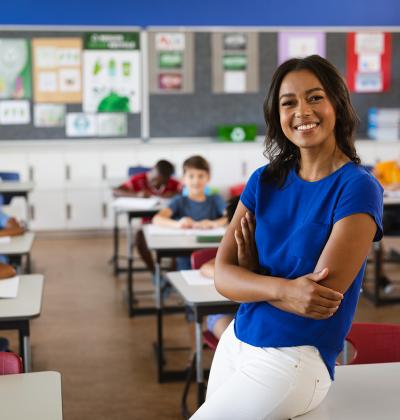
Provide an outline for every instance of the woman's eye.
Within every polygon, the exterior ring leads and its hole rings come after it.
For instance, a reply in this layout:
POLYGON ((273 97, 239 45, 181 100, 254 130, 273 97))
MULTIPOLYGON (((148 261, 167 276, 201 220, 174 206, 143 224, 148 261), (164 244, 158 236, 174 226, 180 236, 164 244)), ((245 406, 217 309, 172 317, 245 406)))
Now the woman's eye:
POLYGON ((291 106, 293 103, 293 101, 286 101, 282 103, 281 102, 281 106, 291 106))
POLYGON ((309 98, 310 103, 311 102, 315 102, 320 100, 324 98, 323 97, 319 95, 315 95, 309 98))

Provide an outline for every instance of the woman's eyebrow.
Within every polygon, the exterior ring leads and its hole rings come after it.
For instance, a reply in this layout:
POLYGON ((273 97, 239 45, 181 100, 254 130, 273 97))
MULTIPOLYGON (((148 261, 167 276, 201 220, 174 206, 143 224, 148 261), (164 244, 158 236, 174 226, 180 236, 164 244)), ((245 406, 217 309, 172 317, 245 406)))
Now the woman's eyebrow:
MULTIPOLYGON (((305 94, 309 94, 315 91, 324 91, 324 89, 320 87, 314 87, 316 88, 312 88, 305 91, 305 94)), ((280 96, 279 99, 282 99, 284 97, 291 97, 296 95, 293 93, 285 93, 280 96)))

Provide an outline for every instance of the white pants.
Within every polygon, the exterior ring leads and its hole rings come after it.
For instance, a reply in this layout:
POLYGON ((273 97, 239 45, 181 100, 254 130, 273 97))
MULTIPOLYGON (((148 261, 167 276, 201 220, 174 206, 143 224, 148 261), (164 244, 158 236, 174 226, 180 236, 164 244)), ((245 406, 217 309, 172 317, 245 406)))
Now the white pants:
POLYGON ((265 348, 255 347, 242 342, 236 338, 232 322, 222 336, 217 348, 212 365, 208 385, 206 401, 190 419, 195 420, 259 420, 263 419, 274 420, 286 420, 305 413, 313 409, 321 403, 330 388, 331 380, 327 369, 317 349, 312 346, 307 346, 276 348, 265 348))

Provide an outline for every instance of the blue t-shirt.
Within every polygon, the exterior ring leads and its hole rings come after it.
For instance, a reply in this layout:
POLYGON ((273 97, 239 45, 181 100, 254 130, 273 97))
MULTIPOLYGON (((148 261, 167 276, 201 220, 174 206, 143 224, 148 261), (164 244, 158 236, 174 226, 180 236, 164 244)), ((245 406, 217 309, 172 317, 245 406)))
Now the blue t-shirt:
MULTIPOLYGON (((255 215, 256 223, 255 235, 260 265, 269 275, 289 279, 293 279, 313 272, 324 247, 336 222, 347 216, 358 213, 367 213, 375 220, 377 230, 374 241, 381 240, 382 233, 383 189, 374 177, 361 166, 349 162, 330 175, 318 181, 310 182, 301 179, 293 168, 290 172, 282 189, 273 183, 267 182, 262 175, 267 166, 261 167, 252 174, 241 196, 242 203, 255 215)), ((258 302, 241 304, 235 319, 235 331, 237 338, 251 345, 261 347, 285 347, 311 345, 317 347, 333 380, 335 361, 343 346, 344 340, 350 329, 358 300, 366 263, 365 261, 352 284, 346 292, 337 312, 327 320, 315 320, 283 311, 266 302, 258 302)))
POLYGON ((9 216, 1 210, 0 211, 0 229, 4 229, 5 228, 7 223, 10 218, 10 216, 9 216))
POLYGON ((198 221, 207 219, 214 220, 223 216, 226 205, 224 199, 219 195, 215 194, 215 195, 206 196, 205 201, 195 201, 186 196, 179 195, 172 198, 168 206, 173 211, 172 218, 178 220, 184 217, 191 217, 193 220, 198 221))

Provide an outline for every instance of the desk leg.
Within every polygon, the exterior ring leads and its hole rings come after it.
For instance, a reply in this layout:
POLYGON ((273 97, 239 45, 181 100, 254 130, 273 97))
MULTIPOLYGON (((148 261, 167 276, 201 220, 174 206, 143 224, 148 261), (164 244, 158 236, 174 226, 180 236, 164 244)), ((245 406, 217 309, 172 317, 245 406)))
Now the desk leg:
POLYGON ((113 255, 112 259, 113 263, 114 276, 117 276, 119 272, 119 264, 118 266, 119 260, 119 234, 118 217, 118 213, 115 209, 114 214, 114 238, 113 255))
POLYGON ((30 346, 29 323, 29 321, 25 321, 21 325, 19 329, 19 337, 20 353, 22 357, 23 361, 24 369, 25 373, 27 373, 31 371, 31 367, 30 346))
POLYGON ((128 266, 128 283, 127 287, 128 297, 129 317, 134 315, 133 304, 133 299, 134 301, 133 294, 133 246, 131 220, 128 216, 127 227, 127 244, 128 266))
POLYGON ((26 256, 26 267, 25 269, 27 274, 31 274, 31 256, 29 252, 26 256))
POLYGON ((202 349, 203 351, 202 336, 202 319, 196 315, 196 324, 195 328, 196 328, 195 332, 196 338, 196 374, 197 390, 197 394, 198 408, 202 405, 205 399, 205 386, 204 381, 203 360, 202 349))
POLYGON ((379 288, 380 284, 380 278, 382 271, 382 247, 381 242, 374 242, 373 246, 374 246, 375 271, 374 275, 375 279, 374 286, 373 299, 376 306, 378 304, 380 299, 379 295, 380 291, 379 288))
POLYGON ((156 305, 157 327, 157 341, 156 345, 157 361, 157 366, 158 382, 161 383, 163 378, 163 343, 162 307, 161 280, 161 267, 160 269, 161 260, 157 254, 156 258, 155 271, 155 276, 156 300, 156 305))

